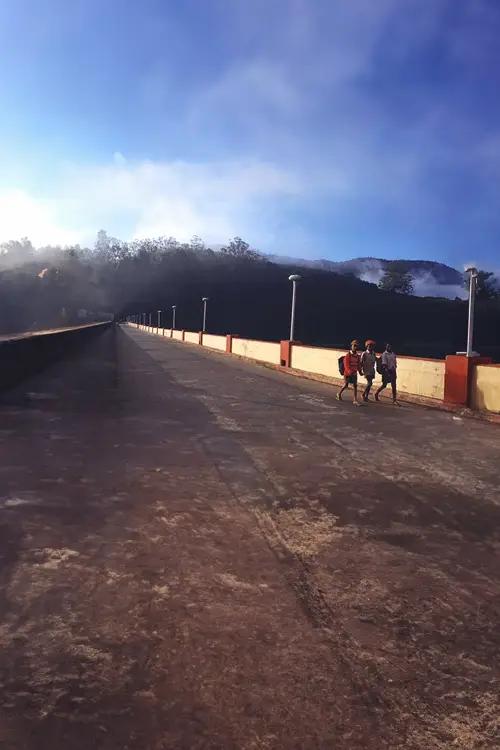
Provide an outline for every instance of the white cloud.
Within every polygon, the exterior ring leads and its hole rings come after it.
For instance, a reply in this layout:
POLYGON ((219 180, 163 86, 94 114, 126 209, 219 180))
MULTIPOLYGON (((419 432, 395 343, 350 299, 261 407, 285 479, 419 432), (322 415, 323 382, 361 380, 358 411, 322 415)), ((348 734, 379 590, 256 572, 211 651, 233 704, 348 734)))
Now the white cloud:
POLYGON ((52 244, 89 243, 101 227, 124 239, 147 236, 170 235, 184 241, 197 234, 209 242, 223 242, 236 234, 247 236, 253 244, 264 241, 273 230, 275 206, 301 192, 301 181, 298 176, 273 164, 254 160, 205 163, 171 162, 128 162, 121 153, 115 152, 112 163, 90 167, 72 166, 59 177, 58 188, 48 196, 31 194, 20 190, 10 190, 0 193, 0 242, 28 235, 34 245, 52 244))
POLYGON ((378 285, 384 275, 385 271, 380 262, 376 259, 368 259, 363 265, 363 273, 358 277, 362 280, 374 284, 378 285))
MULTIPOLYGON (((29 235, 35 243, 80 241, 89 244, 100 227, 122 238, 164 234, 186 239, 197 233, 210 243, 220 243, 237 233, 264 250, 311 255, 349 252, 342 243, 354 236, 360 247, 351 254, 364 253, 373 236, 379 246, 389 237, 398 237, 402 225, 410 236, 448 221, 450 198, 441 176, 448 170, 482 170, 497 200, 500 146, 497 135, 473 137, 474 147, 464 148, 470 126, 454 103, 456 98, 432 94, 432 86, 422 97, 422 87, 400 85, 395 98, 388 97, 389 82, 384 73, 400 72, 404 82, 409 62, 421 56, 441 31, 446 0, 423 3, 419 0, 355 0, 333 3, 312 3, 307 0, 235 0, 213 15, 213 41, 222 33, 225 42, 220 59, 184 79, 181 70, 160 54, 143 75, 143 94, 157 133, 173 152, 219 155, 212 163, 130 161, 118 149, 107 164, 74 167, 66 171, 50 194, 10 190, 0 198, 0 239, 29 235), (375 212, 380 213, 380 236, 362 231, 364 218, 375 212), (297 220, 287 208, 297 194, 301 197, 297 220), (327 224, 330 238, 322 239, 322 226, 327 224), (240 154, 255 154, 253 159, 242 159, 240 154), (170 137, 170 126, 180 138, 170 137)), ((478 45, 459 45, 465 29, 462 22, 457 33, 443 37, 443 57, 451 46, 458 61, 466 62, 478 45)), ((465 213, 484 223, 490 219, 491 201, 471 201, 465 213)), ((458 225, 461 206, 454 210, 458 225)))
POLYGON ((458 298, 463 299, 467 299, 467 290, 461 285, 439 284, 431 272, 425 272, 413 275, 413 281, 414 295, 424 297, 424 296, 441 297, 452 299, 458 298))
POLYGON ((7 189, 0 192, 0 241, 14 240, 28 237, 34 245, 57 244, 70 244, 78 241, 78 231, 67 226, 62 222, 56 205, 52 201, 35 197, 20 189, 7 189))
POLYGON ((196 97, 193 107, 192 116, 199 124, 206 120, 208 115, 211 120, 217 113, 217 124, 219 128, 221 118, 233 122, 237 121, 240 125, 244 124, 254 130, 267 111, 266 123, 269 117, 289 117, 297 114, 304 105, 303 93, 298 80, 294 80, 290 70, 284 64, 265 59, 253 58, 227 69, 217 81, 196 97))
POLYGON ((126 159, 123 154, 119 151, 115 151, 113 154, 113 159, 114 163, 118 166, 124 166, 126 163, 126 159))

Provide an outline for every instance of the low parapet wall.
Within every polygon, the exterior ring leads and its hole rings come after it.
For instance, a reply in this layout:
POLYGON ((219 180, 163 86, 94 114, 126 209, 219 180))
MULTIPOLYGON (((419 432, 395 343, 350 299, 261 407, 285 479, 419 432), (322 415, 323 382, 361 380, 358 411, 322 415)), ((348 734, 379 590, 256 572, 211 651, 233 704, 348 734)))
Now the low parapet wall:
MULTIPOLYGON (((444 381, 445 361, 406 357, 398 357, 398 390, 403 393, 431 399, 444 399, 444 381)), ((290 366, 303 371, 336 378, 340 377, 338 367, 338 359, 345 354, 345 350, 305 346, 293 343, 290 348, 290 366)), ((380 380, 380 375, 375 380, 380 380)))
POLYGON ((339 377, 338 362, 339 357, 345 354, 345 351, 293 344, 290 344, 290 366, 296 369, 328 377, 339 377))
MULTIPOLYGON (((500 365, 494 365, 483 359, 476 360, 453 356, 443 360, 398 356, 398 391, 416 400, 422 399, 430 403, 460 407, 469 407, 478 411, 500 414, 500 365), (456 398, 456 393, 462 393, 463 397, 456 398)), ((198 345, 277 366, 290 370, 340 381, 338 359, 345 354, 346 350, 307 346, 294 342, 270 342, 245 339, 231 335, 224 336, 193 332, 150 329, 146 326, 129 323, 132 327, 198 345)), ((380 382, 380 375, 376 376, 375 386, 380 382)), ((361 377, 361 385, 365 382, 361 377)))
POLYGON ((0 391, 11 387, 30 375, 40 370, 51 362, 63 356, 70 351, 73 346, 80 345, 82 341, 109 326, 111 322, 103 322, 79 326, 20 334, 9 337, 5 336, 0 339, 0 391))
POLYGON ((255 360, 265 362, 276 365, 280 365, 280 346, 279 342, 269 342, 238 338, 233 338, 232 343, 232 353, 255 360))
POLYGON ((472 375, 471 392, 471 405, 474 410, 487 411, 500 414, 500 365, 490 364, 480 364, 475 367, 472 375))
POLYGON ((212 349, 216 349, 222 351, 226 351, 226 336, 215 335, 203 333, 202 338, 202 345, 212 349))

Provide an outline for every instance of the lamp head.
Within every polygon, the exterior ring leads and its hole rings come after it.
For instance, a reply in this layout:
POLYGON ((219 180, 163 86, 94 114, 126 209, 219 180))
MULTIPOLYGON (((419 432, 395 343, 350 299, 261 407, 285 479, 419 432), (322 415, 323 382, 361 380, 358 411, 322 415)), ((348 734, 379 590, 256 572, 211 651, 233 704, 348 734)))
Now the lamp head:
POLYGON ((301 280, 301 276, 297 274, 294 274, 289 276, 289 281, 294 282, 301 280))
POLYGON ((478 272, 477 268, 473 266, 468 266, 467 268, 466 266, 465 272, 475 276, 478 272))

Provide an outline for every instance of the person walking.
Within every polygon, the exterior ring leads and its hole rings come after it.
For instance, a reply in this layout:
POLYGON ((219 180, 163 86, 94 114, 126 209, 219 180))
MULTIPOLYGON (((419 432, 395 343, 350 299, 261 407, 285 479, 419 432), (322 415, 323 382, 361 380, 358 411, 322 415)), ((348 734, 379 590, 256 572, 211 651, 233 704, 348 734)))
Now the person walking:
POLYGON ((361 375, 361 356, 359 352, 359 342, 356 340, 352 340, 350 349, 344 357, 343 359, 344 369, 344 384, 343 386, 337 395, 337 399, 341 402, 343 393, 352 383, 354 391, 354 395, 353 404, 359 405, 357 393, 357 377, 359 372, 361 375))
POLYGON ((390 383, 391 384, 393 404, 398 406, 400 405, 397 399, 397 358, 390 344, 387 344, 381 358, 382 370, 382 385, 377 390, 375 394, 375 400, 379 402, 379 395, 390 383))
POLYGON ((361 356, 361 370, 364 377, 366 378, 367 384, 363 393, 363 401, 368 402, 370 392, 376 372, 376 359, 375 348, 376 342, 370 339, 365 342, 365 350, 361 356))

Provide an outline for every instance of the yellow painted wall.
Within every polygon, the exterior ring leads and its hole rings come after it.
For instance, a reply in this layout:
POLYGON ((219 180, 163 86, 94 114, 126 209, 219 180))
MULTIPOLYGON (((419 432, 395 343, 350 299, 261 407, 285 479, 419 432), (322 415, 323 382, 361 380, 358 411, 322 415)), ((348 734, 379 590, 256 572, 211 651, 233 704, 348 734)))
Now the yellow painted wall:
POLYGON ((291 367, 313 373, 327 376, 340 378, 338 367, 338 358, 346 353, 346 350, 327 349, 325 348, 301 346, 293 344, 291 354, 291 367))
POLYGON ((415 358, 410 358, 398 357, 398 390, 415 395, 442 400, 444 397, 444 385, 445 363, 443 360, 431 360, 415 358))
POLYGON ((199 343, 199 334, 198 332, 194 332, 186 331, 185 334, 185 341, 190 343, 197 344, 199 343))
MULTIPOLYGON (((444 378, 445 364, 443 360, 432 360, 413 358, 398 357, 398 389, 402 392, 429 398, 444 399, 444 378)), ((292 345, 291 366, 305 371, 337 378, 341 378, 338 368, 338 358, 347 352, 345 350, 327 349, 321 348, 292 345)), ((375 384, 380 384, 381 376, 377 374, 375 384)), ((359 382, 364 383, 364 377, 359 382)))
POLYGON ((238 355, 273 364, 279 365, 280 361, 280 344, 276 342, 267 342, 235 338, 232 341, 232 352, 238 355))
POLYGON ((473 409, 486 410, 493 412, 500 413, 500 366, 492 365, 478 365, 473 368, 471 388, 471 405, 473 409))
POLYGON ((166 329, 160 328, 159 329, 153 328, 152 333, 161 337, 165 337, 170 336, 170 329, 166 329))
POLYGON ((173 331, 173 336, 171 337, 178 340, 182 340, 182 331, 177 329, 173 331))
POLYGON ((226 337, 222 336, 207 334, 203 334, 203 345, 210 348, 219 350, 224 351, 226 350, 226 337))

